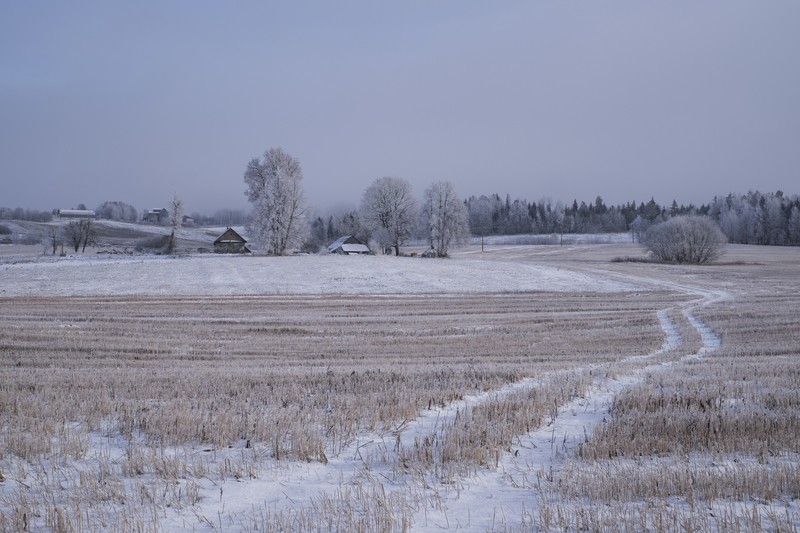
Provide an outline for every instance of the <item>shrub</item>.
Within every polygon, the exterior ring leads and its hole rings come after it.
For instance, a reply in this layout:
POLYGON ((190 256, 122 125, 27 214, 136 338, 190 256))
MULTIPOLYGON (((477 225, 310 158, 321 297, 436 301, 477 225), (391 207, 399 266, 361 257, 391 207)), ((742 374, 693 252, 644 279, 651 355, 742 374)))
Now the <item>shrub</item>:
POLYGON ((684 216, 672 218, 649 228, 645 234, 642 243, 655 259, 663 262, 702 264, 714 261, 723 254, 726 238, 715 222, 706 217, 696 216, 684 216))
POLYGON ((156 236, 146 237, 136 240, 135 249, 138 252, 149 252, 158 254, 165 253, 166 251, 169 240, 169 236, 164 235, 162 236, 156 236))
POLYGON ((3 225, 0 225, 0 235, 9 235, 12 233, 11 229, 7 226, 3 225))

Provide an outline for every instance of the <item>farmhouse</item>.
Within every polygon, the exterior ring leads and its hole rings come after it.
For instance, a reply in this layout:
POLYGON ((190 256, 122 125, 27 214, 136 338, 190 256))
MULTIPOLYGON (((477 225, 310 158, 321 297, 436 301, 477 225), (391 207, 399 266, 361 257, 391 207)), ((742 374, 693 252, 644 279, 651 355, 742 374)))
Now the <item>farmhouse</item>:
POLYGON ((246 240, 232 228, 228 227, 226 231, 218 238, 214 242, 214 253, 252 253, 250 249, 246 246, 246 240))
POLYGON ((148 222, 150 223, 162 225, 167 223, 169 219, 169 211, 165 208, 156 208, 145 211, 142 218, 143 222, 148 222))
POLYGON ((59 219, 92 219, 96 218, 95 211, 91 210, 77 209, 59 209, 57 212, 59 219))
POLYGON ((344 254, 345 255, 366 254, 370 254, 372 253, 367 245, 360 240, 353 236, 343 236, 328 246, 328 250, 332 253, 344 254))

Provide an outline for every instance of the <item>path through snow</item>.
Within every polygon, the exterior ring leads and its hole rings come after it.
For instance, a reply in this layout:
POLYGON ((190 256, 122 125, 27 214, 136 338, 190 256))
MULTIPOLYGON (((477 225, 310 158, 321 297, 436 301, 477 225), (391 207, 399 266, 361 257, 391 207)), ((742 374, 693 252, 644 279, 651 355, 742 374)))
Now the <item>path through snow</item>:
MULTIPOLYGON (((408 487, 412 480, 403 476, 398 480, 393 471, 400 450, 411 448, 416 441, 432 437, 443 428, 452 424, 456 414, 484 403, 536 387, 540 379, 527 378, 494 391, 469 396, 443 407, 423 411, 416 419, 404 423, 390 431, 364 435, 326 463, 272 462, 254 479, 241 482, 227 481, 219 484, 206 480, 201 480, 201 493, 205 495, 198 509, 193 510, 215 523, 218 516, 245 517, 255 509, 287 514, 318 511, 316 506, 326 495, 332 497, 344 488, 379 483, 381 492, 408 495, 408 491, 422 492, 412 524, 413 531, 483 531, 508 525, 517 526, 527 519, 536 493, 531 489, 558 465, 558 460, 569 454, 607 416, 613 399, 620 391, 642 380, 646 372, 668 363, 657 362, 642 368, 638 363, 678 348, 683 343, 678 330, 669 318, 670 308, 659 311, 658 316, 665 338, 661 349, 644 356, 631 356, 621 361, 630 364, 630 370, 622 374, 617 370, 614 378, 604 377, 602 372, 594 372, 595 381, 587 393, 558 407, 558 415, 541 426, 516 440, 512 452, 501 455, 496 471, 481 469, 477 475, 459 478, 455 484, 444 485, 429 475, 424 485, 416 488, 408 487)), ((720 338, 692 314, 692 309, 728 298, 727 294, 685 285, 658 282, 659 287, 677 290, 700 296, 700 300, 687 305, 682 311, 689 322, 701 335, 703 346, 697 353, 684 358, 700 358, 720 347, 720 338)), ((193 529, 197 522, 196 514, 187 515, 185 511, 166 518, 165 524, 169 530, 193 529)), ((657 283, 642 278, 637 283, 657 283)), ((601 367, 595 364, 585 370, 601 367)))
MULTIPOLYGON (((576 447, 592 433, 593 428, 607 417, 614 397, 624 389, 642 381, 647 372, 673 363, 660 362, 611 378, 598 378, 586 394, 559 407, 557 418, 519 438, 512 452, 503 454, 498 468, 494 471, 484 471, 474 478, 463 480, 458 490, 438 496, 443 502, 439 510, 427 509, 418 515, 414 523, 414 531, 483 531, 516 527, 531 521, 531 511, 536 493, 533 489, 544 479, 551 477, 560 460, 573 453, 576 447)), ((721 343, 720 337, 691 313, 693 308, 704 306, 729 297, 726 293, 709 291, 685 285, 670 284, 670 288, 701 296, 701 300, 682 309, 683 314, 701 336, 703 346, 695 353, 681 360, 698 359, 718 349, 721 343)), ((654 357, 679 347, 682 341, 676 327, 668 317, 668 308, 657 314, 666 337, 663 346, 653 354, 625 358, 623 363, 654 357)))

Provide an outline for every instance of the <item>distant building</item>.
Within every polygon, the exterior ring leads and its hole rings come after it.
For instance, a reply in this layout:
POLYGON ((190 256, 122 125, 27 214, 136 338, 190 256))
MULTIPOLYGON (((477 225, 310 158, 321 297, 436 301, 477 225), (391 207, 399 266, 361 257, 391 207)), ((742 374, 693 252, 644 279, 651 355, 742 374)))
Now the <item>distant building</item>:
POLYGON ((366 254, 370 254, 372 253, 368 246, 360 240, 352 236, 343 236, 328 246, 328 252, 346 255, 366 254))
POLYGON ((246 245, 246 240, 232 228, 228 227, 226 231, 218 238, 214 242, 214 252, 217 253, 243 254, 252 253, 250 249, 246 245))
POLYGON ((169 211, 165 208, 157 208, 145 211, 142 218, 142 222, 146 222, 161 225, 167 224, 169 220, 169 211))
POLYGON ((91 210, 69 209, 58 209, 57 216, 61 219, 95 219, 96 217, 95 211, 91 210))

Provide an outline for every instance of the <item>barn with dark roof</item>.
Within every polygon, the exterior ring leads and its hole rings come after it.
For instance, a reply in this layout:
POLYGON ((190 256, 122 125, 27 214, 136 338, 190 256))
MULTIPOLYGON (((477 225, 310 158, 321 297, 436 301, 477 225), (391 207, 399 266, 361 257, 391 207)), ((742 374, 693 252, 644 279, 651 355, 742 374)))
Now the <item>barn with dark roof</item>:
POLYGON ((231 228, 229 226, 222 235, 214 241, 214 252, 217 253, 243 254, 252 253, 246 244, 247 241, 237 232, 231 228))

